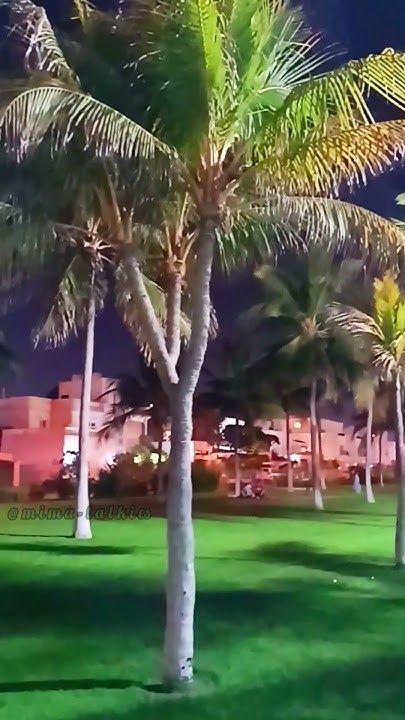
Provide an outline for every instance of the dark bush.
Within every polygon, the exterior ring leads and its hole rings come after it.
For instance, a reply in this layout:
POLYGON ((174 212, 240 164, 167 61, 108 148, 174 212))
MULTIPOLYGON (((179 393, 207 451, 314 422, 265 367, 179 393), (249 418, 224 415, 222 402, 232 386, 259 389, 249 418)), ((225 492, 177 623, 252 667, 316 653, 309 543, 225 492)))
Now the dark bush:
POLYGON ((99 498, 112 498, 117 496, 118 486, 118 480, 116 474, 111 467, 101 470, 98 481, 94 485, 94 497, 99 498))
POLYGON ((53 478, 52 479, 48 479, 43 482, 41 486, 44 495, 47 494, 54 493, 58 493, 58 488, 57 479, 53 478))
POLYGON ((41 500, 44 498, 45 492, 44 493, 43 485, 38 485, 32 484, 34 485, 30 485, 28 496, 30 500, 41 500))
POLYGON ((197 493, 209 493, 214 492, 218 489, 220 478, 219 471, 215 468, 211 467, 202 461, 198 461, 193 462, 192 471, 192 477, 193 491, 197 493))
POLYGON ((55 488, 58 495, 61 500, 73 498, 75 495, 75 485, 71 478, 60 474, 55 481, 55 488))

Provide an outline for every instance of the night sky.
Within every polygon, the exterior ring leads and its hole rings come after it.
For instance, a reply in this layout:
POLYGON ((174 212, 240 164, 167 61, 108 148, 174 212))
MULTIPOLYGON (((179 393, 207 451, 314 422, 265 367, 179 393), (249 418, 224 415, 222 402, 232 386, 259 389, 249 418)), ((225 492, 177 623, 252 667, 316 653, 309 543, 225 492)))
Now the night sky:
MULTIPOLYGON (((329 43, 336 46, 349 57, 355 58, 379 51, 386 47, 405 50, 405 0, 304 0, 304 6, 312 27, 323 31, 329 43)), ((33 305, 2 320, 2 327, 21 367, 20 373, 16 380, 5 383, 7 394, 28 394, 47 395, 59 380, 68 378, 72 373, 81 371, 83 347, 83 338, 79 337, 64 348, 53 350, 32 350, 30 334, 38 314, 38 309, 33 305)), ((107 308, 97 321, 96 334, 95 370, 109 376, 122 372, 130 372, 134 367, 137 354, 136 347, 111 306, 107 308)), ((232 280, 214 278, 213 297, 223 331, 229 334, 237 314, 251 303, 257 291, 251 279, 245 275, 232 280)), ((388 217, 395 214, 395 195, 405 191, 405 171, 396 172, 374 182, 356 195, 356 201, 388 217)), ((68 17, 71 4, 70 0, 44 0, 41 4, 45 6, 52 18, 68 17)))

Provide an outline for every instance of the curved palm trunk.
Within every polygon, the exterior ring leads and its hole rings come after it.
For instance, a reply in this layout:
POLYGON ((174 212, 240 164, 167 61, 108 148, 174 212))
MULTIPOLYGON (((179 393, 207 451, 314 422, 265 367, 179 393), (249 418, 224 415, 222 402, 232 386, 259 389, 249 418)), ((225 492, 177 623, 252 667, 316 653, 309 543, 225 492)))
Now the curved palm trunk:
POLYGON ((287 464, 287 484, 288 492, 293 492, 294 490, 293 468, 290 455, 291 455, 290 444, 291 446, 290 423, 290 417, 289 412, 286 412, 286 442, 287 464))
POLYGON ((371 477, 371 463, 372 441, 373 408, 373 401, 371 400, 368 407, 367 423, 366 440, 366 459, 365 476, 366 498, 368 503, 375 503, 374 493, 373 493, 371 477))
POLYGON ((207 349, 210 318, 210 285, 215 233, 215 222, 209 218, 201 221, 196 246, 195 274, 192 285, 192 326, 190 339, 181 371, 178 385, 171 389, 170 399, 172 422, 170 467, 167 497, 167 542, 168 548, 164 679, 171 685, 191 681, 193 677, 194 632, 193 628, 195 595, 194 543, 192 516, 191 442, 192 434, 192 408, 193 396, 207 349))
POLYGON ((319 415, 318 407, 316 408, 317 424, 318 448, 319 455, 320 477, 320 485, 322 490, 326 490, 326 483, 324 465, 324 461, 322 447, 322 428, 321 419, 319 415))
POLYGON ((235 496, 239 497, 241 493, 241 476, 240 457, 239 453, 240 439, 240 425, 239 418, 236 418, 235 444, 234 452, 235 470, 235 496))
POLYGON ((316 380, 313 380, 311 387, 310 410, 311 449, 311 474, 314 492, 314 499, 315 507, 320 510, 324 510, 321 488, 320 472, 319 459, 317 449, 317 429, 316 406, 316 389, 317 385, 316 380))
POLYGON ((397 567, 405 565, 404 530, 404 525, 405 519, 404 515, 405 505, 405 459, 404 436, 404 428, 402 408, 402 388, 400 376, 397 374, 395 383, 396 409, 395 437, 396 451, 396 471, 397 493, 397 512, 396 523, 395 546, 395 559, 397 567))
POLYGON ((379 468, 380 486, 383 487, 384 485, 383 471, 382 458, 382 447, 384 430, 379 435, 379 468))
POLYGON ((89 514, 89 489, 88 485, 89 475, 89 449, 90 427, 91 390, 94 354, 94 333, 96 312, 94 291, 92 286, 89 298, 87 322, 85 354, 85 361, 81 395, 79 431, 79 473, 77 486, 75 519, 74 528, 74 535, 76 539, 91 539, 92 537, 89 514))

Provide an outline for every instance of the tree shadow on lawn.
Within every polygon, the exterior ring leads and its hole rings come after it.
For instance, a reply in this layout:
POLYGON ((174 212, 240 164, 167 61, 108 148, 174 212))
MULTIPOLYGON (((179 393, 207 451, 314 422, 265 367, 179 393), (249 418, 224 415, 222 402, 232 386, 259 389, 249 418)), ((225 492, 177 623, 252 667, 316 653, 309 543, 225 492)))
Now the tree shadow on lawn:
MULTIPOLYGON (((268 636, 274 631, 280 631, 288 641, 299 637, 301 642, 333 637, 338 627, 341 638, 350 637, 350 631, 365 627, 371 632, 374 623, 379 627, 381 620, 387 621, 387 615, 393 609, 404 605, 404 597, 394 598, 367 596, 352 589, 348 593, 343 583, 334 586, 329 580, 324 582, 317 577, 275 579, 270 576, 261 579, 256 589, 235 588, 199 591, 197 595, 196 618, 196 631, 197 643, 217 647, 234 636, 239 641, 268 636)), ((160 650, 163 634, 165 607, 163 580, 161 588, 138 581, 113 579, 107 575, 95 579, 93 574, 86 583, 67 585, 65 576, 59 585, 52 578, 22 583, 2 581, 1 595, 0 634, 3 638, 22 635, 39 637, 41 633, 62 638, 81 633, 95 641, 101 652, 110 647, 128 654, 128 637, 133 648, 140 652, 143 645, 160 650)))
MULTIPOLYGON (((134 547, 101 546, 93 544, 88 541, 79 541, 69 537, 72 541, 72 544, 37 543, 18 542, 0 543, 0 552, 15 551, 21 551, 38 552, 64 556, 68 555, 77 556, 106 555, 130 555, 135 553, 134 547)), ((46 538, 51 536, 42 536, 46 538)))
POLYGON ((379 581, 382 575, 383 580, 402 586, 405 582, 405 573, 395 567, 393 563, 379 557, 372 561, 363 559, 357 555, 353 556, 335 553, 325 553, 320 551, 315 547, 309 544, 297 542, 288 542, 284 543, 268 544, 258 546, 253 552, 252 556, 269 563, 283 564, 345 576, 370 578, 378 576, 379 581))
MULTIPOLYGON (((347 720, 356 720, 372 718, 388 718, 392 720, 403 720, 405 707, 403 688, 403 679, 405 671, 405 658, 381 655, 369 660, 358 660, 309 671, 304 667, 299 675, 285 675, 275 677, 272 669, 270 656, 268 671, 259 685, 243 687, 243 672, 241 676, 241 685, 215 691, 211 686, 209 693, 198 686, 198 679, 193 689, 184 696, 167 702, 164 697, 153 703, 143 702, 123 711, 108 712, 109 720, 156 720, 158 709, 167 720, 189 720, 194 716, 201 720, 244 720, 248 717, 263 720, 270 717, 274 720, 336 720, 341 717, 347 720)), ((105 715, 102 707, 95 713, 79 713, 74 720, 104 720, 105 715)))
POLYGON ((23 533, 16 533, 0 532, 0 537, 5 537, 5 538, 9 537, 14 538, 39 538, 60 539, 69 539, 73 536, 64 534, 45 534, 23 533))
POLYGON ((356 504, 353 508, 343 509, 328 507, 328 497, 326 497, 326 508, 322 513, 314 507, 311 495, 304 495, 305 505, 298 502, 301 498, 297 498, 297 504, 287 504, 287 498, 275 498, 273 503, 269 500, 256 500, 225 498, 193 498, 193 514, 195 518, 202 518, 229 517, 236 518, 241 517, 254 518, 258 517, 283 519, 302 520, 308 519, 321 522, 329 522, 334 519, 339 522, 341 517, 347 517, 364 518, 368 520, 386 518, 394 518, 394 512, 381 511, 375 505, 370 512, 370 506, 365 502, 360 505, 356 504))

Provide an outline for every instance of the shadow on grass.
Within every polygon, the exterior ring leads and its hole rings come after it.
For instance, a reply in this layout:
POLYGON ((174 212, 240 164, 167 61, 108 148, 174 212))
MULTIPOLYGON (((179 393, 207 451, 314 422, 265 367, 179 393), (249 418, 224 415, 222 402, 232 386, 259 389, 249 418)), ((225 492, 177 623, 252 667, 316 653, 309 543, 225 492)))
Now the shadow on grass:
MULTIPOLYGON (((403 678, 405 671, 405 658, 382 655, 370 660, 352 661, 309 670, 305 666, 301 672, 293 676, 284 674, 273 676, 270 656, 267 671, 260 683, 253 687, 240 685, 218 690, 211 688, 209 693, 199 690, 198 683, 191 693, 167 703, 163 697, 159 703, 159 710, 167 720, 189 720, 194 716, 201 720, 244 720, 248 717, 267 718, 271 707, 271 719, 276 720, 334 720, 341 717, 347 720, 358 720, 362 718, 388 718, 392 720, 403 720, 404 712, 403 678)), ((108 714, 109 720, 155 720, 158 714, 156 705, 146 702, 120 712, 119 709, 108 714)), ((102 706, 97 713, 81 713, 76 720, 100 720, 104 718, 102 706)))
POLYGON ((60 534, 46 534, 24 533, 16 533, 0 532, 0 537, 23 538, 41 538, 46 539, 44 538, 55 539, 70 539, 72 535, 60 534))
POLYGON ((80 691, 105 689, 118 690, 124 690, 132 688, 137 688, 151 694, 160 695, 169 695, 176 694, 176 690, 173 686, 163 683, 146 683, 132 679, 123 679, 117 678, 107 679, 97 678, 91 679, 79 678, 76 679, 29 680, 27 681, 0 683, 0 694, 14 693, 61 691, 80 691))
POLYGON ((255 558, 263 560, 269 563, 275 563, 293 566, 351 577, 373 577, 381 570, 384 574, 384 580, 404 582, 405 576, 395 568, 394 564, 377 558, 373 561, 361 559, 358 555, 354 556, 321 552, 315 547, 305 543, 295 542, 262 545, 257 547, 253 554, 255 558))
MULTIPOLYGON (((103 546, 92 544, 91 541, 79 540, 69 537, 72 543, 68 544, 37 543, 13 542, 0 544, 0 552, 15 551, 21 551, 38 552, 64 556, 69 555, 76 556, 109 555, 129 555, 134 553, 134 549, 130 548, 113 546, 103 546)), ((45 537, 57 537, 55 536, 42 536, 45 537)), ((35 538, 41 536, 31 536, 35 538)))

